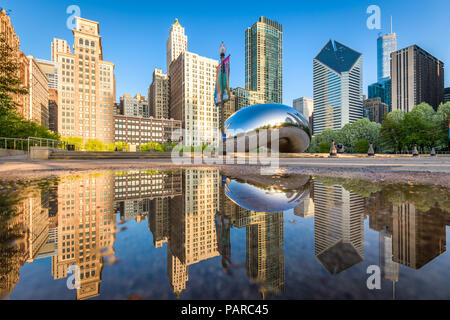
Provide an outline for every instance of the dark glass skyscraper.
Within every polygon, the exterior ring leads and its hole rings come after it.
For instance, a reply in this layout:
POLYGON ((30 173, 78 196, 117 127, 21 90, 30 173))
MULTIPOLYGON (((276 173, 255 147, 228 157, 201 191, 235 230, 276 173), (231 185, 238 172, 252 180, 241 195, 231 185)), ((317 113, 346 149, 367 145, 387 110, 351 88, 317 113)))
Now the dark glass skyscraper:
POLYGON ((252 27, 247 29, 245 33, 245 61, 246 67, 245 71, 246 89, 248 90, 264 92, 265 102, 270 103, 282 103, 282 56, 283 34, 282 25, 274 21, 264 17, 260 17, 258 21, 252 27))
POLYGON ((409 112, 414 106, 424 102, 429 103, 436 111, 440 103, 444 102, 444 63, 416 45, 413 45, 397 51, 392 54, 391 77, 392 75, 392 110, 402 110, 409 112))

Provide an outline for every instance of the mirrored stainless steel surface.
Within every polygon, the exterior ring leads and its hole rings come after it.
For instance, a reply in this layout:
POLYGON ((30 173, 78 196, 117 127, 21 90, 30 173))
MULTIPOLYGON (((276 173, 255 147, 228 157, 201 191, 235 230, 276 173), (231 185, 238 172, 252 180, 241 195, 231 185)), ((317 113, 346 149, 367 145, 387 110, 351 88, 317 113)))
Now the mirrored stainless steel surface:
MULTIPOLYGON (((267 141, 258 140, 257 147, 266 147, 271 148, 273 139, 278 139, 279 145, 279 151, 283 153, 297 153, 304 152, 309 146, 311 139, 311 133, 308 120, 299 112, 293 108, 285 105, 269 103, 249 106, 238 111, 231 116, 225 123, 225 133, 228 141, 234 141, 236 145, 238 139, 243 136, 251 136, 265 129, 269 132, 267 141), (278 135, 271 133, 272 131, 278 129, 278 135)), ((245 151, 250 151, 248 142, 246 142, 245 151)))

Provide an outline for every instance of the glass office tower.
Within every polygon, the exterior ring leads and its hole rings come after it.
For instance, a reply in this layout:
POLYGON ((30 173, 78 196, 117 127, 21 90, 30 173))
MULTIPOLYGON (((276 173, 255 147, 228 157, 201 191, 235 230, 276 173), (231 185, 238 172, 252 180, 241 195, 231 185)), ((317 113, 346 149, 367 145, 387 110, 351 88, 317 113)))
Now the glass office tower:
POLYGON ((252 27, 247 29, 245 33, 245 51, 246 49, 245 60, 246 67, 245 71, 246 89, 248 90, 264 92, 265 102, 270 103, 282 103, 282 54, 283 34, 282 25, 274 21, 264 17, 260 17, 258 21, 252 27))

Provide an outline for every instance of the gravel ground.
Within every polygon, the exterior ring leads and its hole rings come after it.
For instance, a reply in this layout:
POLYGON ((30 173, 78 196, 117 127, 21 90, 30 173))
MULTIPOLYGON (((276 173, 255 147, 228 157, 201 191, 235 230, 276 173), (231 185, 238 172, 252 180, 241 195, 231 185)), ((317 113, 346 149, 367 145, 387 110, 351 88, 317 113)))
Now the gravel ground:
MULTIPOLYGON (((450 188, 450 157, 444 157, 432 158, 428 157, 418 158, 411 158, 400 157, 396 158, 340 158, 280 159, 279 168, 266 170, 266 174, 273 175, 302 174, 306 175, 325 176, 391 183, 402 183, 440 185, 450 188)), ((125 160, 65 160, 31 161, 18 157, 13 158, 0 158, 0 180, 7 181, 12 181, 16 180, 27 181, 51 177, 56 177, 103 171, 134 170, 139 169, 160 169, 199 168, 203 169, 212 168, 220 169, 224 175, 237 177, 250 174, 261 174, 261 166, 244 164, 215 165, 187 164, 177 165, 167 160, 149 160, 145 159, 125 160)))

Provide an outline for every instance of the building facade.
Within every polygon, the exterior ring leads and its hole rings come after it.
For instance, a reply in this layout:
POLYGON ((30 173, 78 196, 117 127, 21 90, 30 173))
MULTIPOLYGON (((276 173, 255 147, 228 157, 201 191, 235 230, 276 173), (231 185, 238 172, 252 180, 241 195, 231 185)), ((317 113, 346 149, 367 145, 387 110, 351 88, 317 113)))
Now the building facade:
POLYGON ((326 129, 336 130, 341 129, 344 125, 362 119, 362 55, 354 50, 336 41, 330 40, 314 59, 313 63, 314 91, 314 97, 313 130, 315 134, 319 134, 326 129))
POLYGON ((29 97, 28 102, 28 110, 29 120, 33 121, 48 128, 49 127, 48 86, 49 81, 46 75, 40 66, 37 60, 32 56, 28 56, 29 66, 29 70, 28 93, 29 97))
POLYGON ((293 108, 295 109, 305 116, 306 119, 310 119, 313 113, 314 109, 314 101, 312 98, 300 97, 302 98, 294 99, 293 102, 293 108))
POLYGON ((383 121, 388 112, 388 105, 382 102, 380 98, 372 98, 364 101, 363 106, 363 111, 364 117, 368 118, 370 121, 380 123, 383 121))
POLYGON ((124 94, 120 99, 120 108, 125 116, 134 117, 144 117, 149 118, 149 108, 148 101, 141 95, 137 93, 133 99, 130 94, 124 94))
POLYGON ((444 90, 444 103, 450 102, 450 87, 446 88, 444 90))
POLYGON ((66 40, 54 38, 51 44, 51 61, 56 62, 58 61, 57 58, 58 53, 71 54, 72 52, 70 47, 67 41, 66 40))
POLYGON ((137 117, 130 117, 122 115, 114 115, 114 141, 117 142, 122 141, 131 144, 136 144, 138 147, 151 141, 161 143, 171 141, 175 131, 181 129, 181 121, 170 119, 160 119, 137 117))
POLYGON ((115 87, 114 64, 103 60, 103 52, 98 22, 76 17, 76 26, 73 31, 74 37, 74 53, 56 50, 57 46, 53 44, 52 48, 56 51, 56 61, 58 65, 58 132, 63 136, 76 136, 85 139, 98 139, 106 143, 114 142, 114 119, 115 87))
POLYGON ((170 84, 168 75, 163 73, 161 69, 155 68, 153 75, 153 79, 148 91, 149 115, 156 118, 160 118, 169 119, 169 114, 170 84))
POLYGON ((265 97, 264 103, 282 103, 282 96, 283 92, 282 88, 283 82, 282 78, 283 74, 282 64, 283 50, 283 32, 282 25, 265 17, 260 17, 258 21, 251 28, 247 28, 245 35, 245 81, 247 90, 258 91, 263 92, 265 97))
POLYGON ((166 67, 168 72, 171 62, 177 59, 180 54, 187 51, 187 37, 184 29, 178 21, 178 19, 176 19, 170 30, 168 39, 166 43, 166 52, 167 56, 166 67))
POLYGON ((173 61, 169 68, 170 86, 170 116, 174 119, 182 122, 184 131, 183 144, 193 146, 201 145, 205 143, 210 144, 217 144, 219 140, 219 110, 214 104, 214 97, 216 68, 219 63, 215 60, 206 58, 190 52, 183 52, 177 59, 173 61))
POLYGON ((390 111, 391 107, 391 84, 392 82, 390 78, 386 79, 375 83, 368 86, 368 97, 369 99, 376 98, 380 98, 382 102, 388 105, 390 111))
POLYGON ((416 45, 413 45, 392 53, 392 67, 391 71, 392 79, 392 110, 402 110, 406 112, 411 111, 414 106, 424 102, 429 103, 436 111, 440 104, 444 99, 444 63, 416 45))

